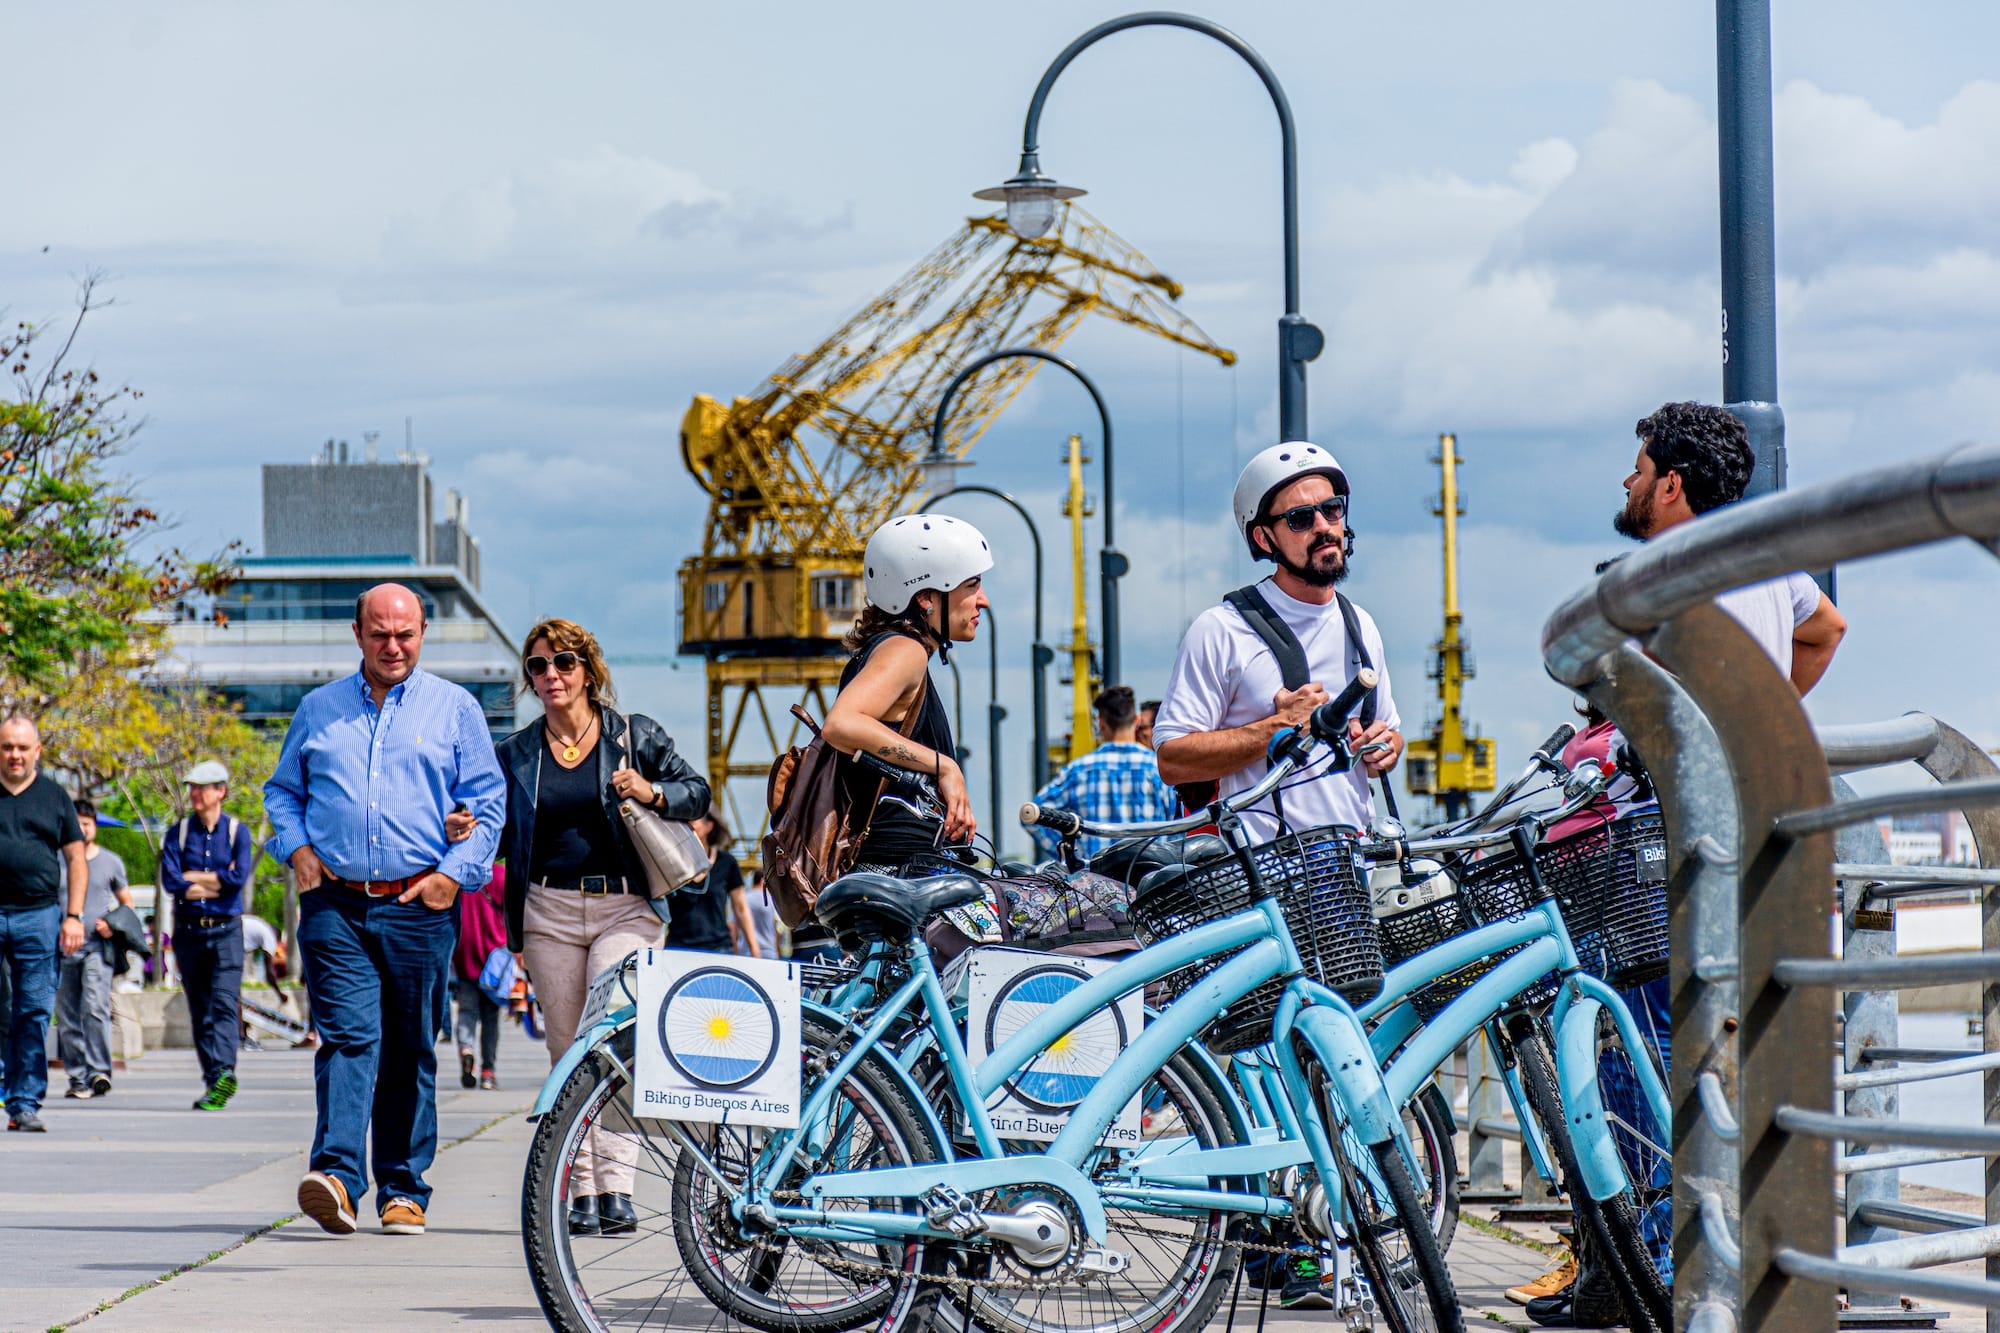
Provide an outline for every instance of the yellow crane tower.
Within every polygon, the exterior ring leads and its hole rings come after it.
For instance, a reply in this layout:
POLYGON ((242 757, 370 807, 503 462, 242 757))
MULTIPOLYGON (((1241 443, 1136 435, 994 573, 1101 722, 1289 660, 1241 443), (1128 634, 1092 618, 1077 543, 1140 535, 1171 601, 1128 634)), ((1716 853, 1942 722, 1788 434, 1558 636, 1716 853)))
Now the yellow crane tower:
POLYGON ((1085 492, 1082 469, 1091 459, 1083 452, 1081 436, 1071 434, 1064 457, 1069 471, 1063 512, 1070 524, 1073 611, 1071 637, 1066 649, 1070 657, 1071 721, 1068 741, 1063 747, 1052 746, 1051 762, 1057 768, 1094 750, 1093 705, 1099 682, 1094 645, 1090 638, 1086 595, 1084 519, 1094 512, 1085 492))
POLYGON ((1462 711, 1463 684, 1476 674, 1469 647, 1464 640, 1458 594, 1458 557, 1457 520, 1465 511, 1456 482, 1457 455, 1455 434, 1443 433, 1438 454, 1430 460, 1441 467, 1440 499, 1433 511, 1443 522, 1444 631, 1434 646, 1430 678, 1437 682, 1438 713, 1426 737, 1410 741, 1407 747, 1406 780, 1409 792, 1430 797, 1442 808, 1445 818, 1457 818, 1468 810, 1471 793, 1494 790, 1497 779, 1495 744, 1491 739, 1469 735, 1462 711))
MULTIPOLYGON (((793 357, 751 393, 725 404, 698 394, 683 418, 680 439, 685 466, 711 497, 701 547, 680 569, 680 651, 707 659, 707 768, 712 788, 749 850, 765 825, 764 784, 771 762, 799 734, 788 708, 799 701, 823 718, 845 656, 840 644, 862 605, 862 553, 869 534, 916 496, 929 425, 942 391, 961 365, 1007 345, 1053 348, 1094 312, 1234 364, 1235 355, 1215 343, 1172 305, 1182 288, 1081 208, 1067 203, 1049 234, 1018 239, 998 215, 973 218, 809 352, 793 357)), ((1041 363, 1027 357, 999 361, 956 395, 944 433, 947 452, 961 458, 1041 363)))

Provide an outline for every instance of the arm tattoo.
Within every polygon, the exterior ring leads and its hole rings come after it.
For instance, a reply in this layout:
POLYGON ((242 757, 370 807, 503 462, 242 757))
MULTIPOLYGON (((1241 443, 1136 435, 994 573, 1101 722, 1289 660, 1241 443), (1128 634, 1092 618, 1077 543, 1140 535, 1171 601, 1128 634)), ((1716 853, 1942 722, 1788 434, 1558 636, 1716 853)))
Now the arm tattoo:
POLYGON ((900 761, 905 765, 913 767, 921 763, 919 756, 906 744, 900 742, 881 746, 878 750, 879 755, 892 761, 900 761))

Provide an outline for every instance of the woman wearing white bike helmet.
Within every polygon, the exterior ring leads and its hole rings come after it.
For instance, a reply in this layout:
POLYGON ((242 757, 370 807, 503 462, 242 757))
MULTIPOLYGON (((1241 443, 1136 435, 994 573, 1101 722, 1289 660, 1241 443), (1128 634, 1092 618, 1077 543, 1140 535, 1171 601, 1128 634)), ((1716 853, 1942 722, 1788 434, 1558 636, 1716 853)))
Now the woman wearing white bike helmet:
MULTIPOLYGON (((951 644, 972 641, 988 603, 981 576, 995 564, 986 538, 968 522, 942 515, 921 514, 889 520, 870 537, 864 557, 866 605, 845 642, 852 653, 824 726, 825 740, 847 757, 860 752, 933 781, 944 804, 942 820, 922 816, 885 784, 881 772, 844 760, 840 773, 853 810, 870 813, 855 867, 898 873, 908 861, 943 844, 961 844, 974 835, 976 824, 943 700, 928 678, 931 654, 947 656, 951 644)), ((831 941, 817 923, 807 922, 794 934, 794 954, 831 941)))

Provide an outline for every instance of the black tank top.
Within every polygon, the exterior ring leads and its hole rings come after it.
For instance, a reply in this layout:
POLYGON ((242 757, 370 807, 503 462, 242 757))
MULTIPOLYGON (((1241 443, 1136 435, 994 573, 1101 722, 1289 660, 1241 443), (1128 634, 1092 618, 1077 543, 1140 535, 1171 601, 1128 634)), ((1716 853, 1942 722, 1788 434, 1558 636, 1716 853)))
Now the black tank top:
MULTIPOLYGON (((921 818, 899 803, 889 802, 877 806, 857 858, 862 863, 898 865, 936 845, 939 822, 921 818)), ((948 714, 934 681, 927 681, 914 728, 910 732, 910 740, 946 756, 956 755, 948 714)), ((851 810, 858 814, 874 801, 883 781, 880 774, 842 757, 840 772, 851 810)), ((879 645, 893 636, 912 637, 893 630, 875 636, 848 663, 839 679, 842 690, 858 675, 879 645)))

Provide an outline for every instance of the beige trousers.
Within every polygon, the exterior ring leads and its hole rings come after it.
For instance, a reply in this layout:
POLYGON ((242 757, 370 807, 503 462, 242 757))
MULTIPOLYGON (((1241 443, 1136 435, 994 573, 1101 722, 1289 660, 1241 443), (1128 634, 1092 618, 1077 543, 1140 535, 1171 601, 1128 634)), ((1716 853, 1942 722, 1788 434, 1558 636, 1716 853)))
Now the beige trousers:
MULTIPOLYGON (((591 979, 635 950, 659 946, 665 928, 642 894, 590 895, 532 884, 526 900, 523 960, 541 1007, 552 1065, 574 1042, 591 979)), ((606 1106, 600 1127, 593 1130, 572 1171, 569 1189, 570 1199, 606 1193, 631 1194, 640 1148, 627 1101, 606 1106)))

